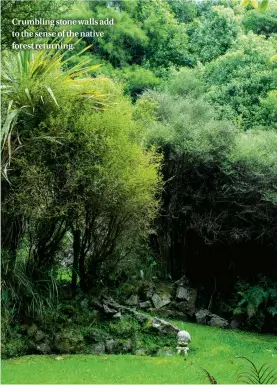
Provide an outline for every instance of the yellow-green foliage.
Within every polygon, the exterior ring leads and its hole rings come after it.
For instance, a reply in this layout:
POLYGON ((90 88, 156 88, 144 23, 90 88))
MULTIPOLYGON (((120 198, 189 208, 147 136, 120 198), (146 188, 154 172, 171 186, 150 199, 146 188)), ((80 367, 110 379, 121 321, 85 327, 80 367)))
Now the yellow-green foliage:
POLYGON ((246 130, 261 126, 274 128, 274 121, 272 118, 272 108, 266 108, 260 101, 277 88, 276 61, 270 61, 276 50, 276 40, 273 36, 268 39, 263 36, 255 35, 252 31, 245 35, 240 35, 238 40, 228 52, 204 67, 203 73, 207 86, 207 92, 205 98, 215 105, 220 116, 235 121, 239 128, 246 130))
MULTIPOLYGON (((13 185, 13 192, 7 196, 6 207, 30 218, 30 223, 33 228, 35 239, 40 239, 36 229, 41 226, 45 228, 53 222, 57 225, 62 222, 67 230, 76 225, 86 236, 88 259, 85 263, 89 270, 90 261, 97 257, 98 267, 107 257, 113 263, 114 252, 120 258, 138 245, 148 235, 159 206, 159 193, 161 185, 159 173, 160 159, 156 154, 154 149, 147 149, 143 147, 141 138, 143 134, 142 129, 133 119, 133 108, 131 102, 123 96, 121 86, 106 78, 94 78, 87 76, 88 68, 83 68, 84 63, 80 62, 70 69, 62 70, 63 56, 53 52, 40 54, 30 53, 17 56, 17 61, 24 57, 18 72, 14 65, 11 71, 6 67, 6 75, 11 74, 11 78, 6 81, 10 91, 5 94, 5 101, 12 100, 15 107, 19 108, 28 102, 28 113, 19 110, 8 132, 4 149, 10 151, 10 143, 16 143, 16 132, 18 132, 23 146, 13 159, 13 168, 8 177, 13 185), (11 81, 13 74, 16 82, 11 81)), ((56 238, 50 236, 50 243, 56 238)), ((62 236, 59 241, 61 247, 62 236)), ((52 258, 55 253, 52 249, 52 258)))
POLYGON ((234 162, 242 162, 255 172, 270 172, 276 175, 277 171, 276 153, 277 145, 277 135, 276 131, 272 130, 262 131, 256 130, 251 132, 242 133, 236 137, 235 143, 230 159, 234 162))
POLYGON ((58 82, 55 77, 48 76, 51 95, 42 87, 30 87, 30 93, 35 103, 32 116, 21 114, 21 120, 18 125, 24 147, 17 157, 14 164, 20 171, 20 178, 11 172, 10 179, 15 185, 13 202, 21 213, 31 215, 31 220, 48 220, 52 218, 63 219, 70 225, 73 221, 82 227, 88 214, 96 220, 95 226, 89 230, 94 238, 94 251, 96 241, 105 244, 104 238, 111 236, 116 244, 120 243, 120 250, 133 248, 135 244, 148 235, 152 222, 156 215, 159 205, 158 197, 161 185, 159 173, 160 159, 156 154, 154 149, 145 149, 141 143, 142 129, 133 119, 133 108, 131 102, 123 96, 120 86, 108 79, 87 77, 76 80, 69 78, 63 79, 62 71, 58 66, 53 68, 60 70, 63 81, 58 82), (112 235, 106 228, 113 223, 112 235))
MULTIPOLYGON (((90 100, 84 99, 71 95, 56 91, 63 106, 61 110, 56 110, 47 123, 47 128, 53 137, 59 136, 62 144, 64 135, 66 142, 74 140, 74 144, 79 146, 79 153, 75 153, 78 164, 78 179, 88 184, 87 189, 96 192, 103 188, 105 192, 101 199, 113 203, 122 216, 126 216, 126 223, 131 218, 135 219, 141 230, 145 229, 145 217, 152 221, 158 207, 158 201, 155 197, 160 187, 159 168, 160 157, 156 155, 155 150, 145 150, 140 143, 141 132, 137 131, 142 128, 136 124, 132 117, 133 113, 131 103, 122 96, 120 87, 108 79, 92 79, 93 84, 105 97, 105 103, 100 110, 91 109, 90 100), (71 124, 71 131, 67 128, 71 124)), ((71 167, 69 161, 67 166, 69 171, 71 167)))

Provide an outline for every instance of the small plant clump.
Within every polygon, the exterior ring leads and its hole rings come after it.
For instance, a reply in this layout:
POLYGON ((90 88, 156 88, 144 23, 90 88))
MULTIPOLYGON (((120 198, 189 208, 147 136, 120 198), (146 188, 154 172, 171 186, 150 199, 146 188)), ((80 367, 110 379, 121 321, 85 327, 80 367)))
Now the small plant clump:
MULTIPOLYGON (((265 363, 259 368, 255 365, 253 361, 246 357, 236 357, 244 359, 248 362, 248 366, 244 370, 239 372, 238 379, 239 383, 252 384, 274 384, 277 379, 277 368, 273 364, 265 363)), ((218 383, 213 376, 212 377, 206 369, 202 369, 205 373, 211 384, 216 384, 218 383)))

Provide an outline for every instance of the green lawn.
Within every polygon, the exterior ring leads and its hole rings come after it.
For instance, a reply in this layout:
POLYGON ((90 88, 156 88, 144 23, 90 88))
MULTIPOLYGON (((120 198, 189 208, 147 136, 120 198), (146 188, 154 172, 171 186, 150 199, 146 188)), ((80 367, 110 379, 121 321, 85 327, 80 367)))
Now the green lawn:
POLYGON ((126 355, 105 355, 101 356, 85 355, 62 356, 63 360, 57 360, 55 356, 29 356, 3 361, 2 366, 2 384, 9 384, 90 384, 121 384, 156 384, 173 384, 204 383, 208 382, 201 368, 208 370, 216 379, 218 383, 237 383, 237 374, 240 367, 244 365, 244 361, 234 357, 238 355, 246 356, 252 360, 259 366, 267 361, 277 365, 277 340, 276 336, 256 334, 230 330, 224 330, 176 321, 175 324, 191 333, 192 339, 190 356, 185 361, 184 357, 172 356, 164 356, 150 357, 126 355))

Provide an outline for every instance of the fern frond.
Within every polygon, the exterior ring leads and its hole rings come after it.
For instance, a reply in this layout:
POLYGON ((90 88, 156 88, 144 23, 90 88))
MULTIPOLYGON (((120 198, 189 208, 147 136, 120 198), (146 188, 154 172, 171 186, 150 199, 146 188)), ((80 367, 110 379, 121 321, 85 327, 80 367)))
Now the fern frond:
POLYGON ((205 373, 207 377, 209 380, 210 384, 217 384, 217 383, 216 379, 212 376, 210 374, 206 369, 201 368, 205 373))
POLYGON ((268 363, 263 364, 259 369, 257 367, 251 360, 246 357, 242 356, 235 357, 245 359, 248 363, 248 367, 246 371, 239 374, 238 379, 244 383, 251 384, 272 384, 276 381, 277 377, 277 368, 272 368, 272 364, 268 363))

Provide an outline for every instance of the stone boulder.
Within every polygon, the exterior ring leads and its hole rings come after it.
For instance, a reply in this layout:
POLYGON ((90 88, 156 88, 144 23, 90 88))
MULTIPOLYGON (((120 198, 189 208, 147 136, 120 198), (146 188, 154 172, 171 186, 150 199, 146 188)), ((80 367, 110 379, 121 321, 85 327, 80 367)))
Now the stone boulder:
POLYGON ((179 279, 180 280, 175 281, 175 284, 178 286, 189 286, 189 282, 188 278, 184 275, 184 276, 179 279))
POLYGON ((167 302, 168 305, 171 302, 175 295, 176 290, 175 285, 174 283, 170 282, 157 282, 156 285, 156 294, 160 297, 162 301, 167 302))
POLYGON ((46 337, 46 334, 41 331, 42 330, 37 330, 36 334, 34 336, 35 342, 39 342, 43 341, 46 337))
POLYGON ((123 354, 130 353, 132 351, 133 345, 132 340, 130 339, 123 340, 119 339, 116 341, 115 352, 115 353, 119 354, 123 354))
POLYGON ((171 335, 177 335, 177 334, 180 330, 179 328, 166 321, 163 320, 155 317, 153 317, 151 321, 150 320, 151 324, 149 328, 149 331, 154 333, 166 335, 166 334, 171 335))
POLYGON ((196 318, 196 322, 199 324, 206 325, 208 321, 208 317, 210 314, 209 310, 205 309, 202 309, 197 312, 196 312, 195 316, 196 318))
POLYGON ((237 317, 235 317, 231 320, 230 325, 230 326, 232 329, 236 329, 240 327, 241 323, 241 319, 237 317))
POLYGON ((145 302, 140 302, 139 305, 140 309, 145 310, 151 308, 151 302, 149 301, 143 301, 145 302))
POLYGON ((121 351, 123 354, 130 353, 132 350, 132 340, 130 339, 123 341, 121 345, 121 351))
POLYGON ((195 307, 197 296, 197 290, 188 286, 183 286, 183 284, 178 286, 177 285, 176 294, 176 301, 173 302, 175 309, 180 311, 184 313, 190 317, 193 317, 196 311, 196 305, 195 307))
POLYGON ((213 326, 222 328, 226 328, 229 327, 229 322, 225 319, 217 315, 212 313, 208 310, 207 309, 203 309, 201 310, 200 310, 195 314, 197 323, 200 324, 213 326))
POLYGON ((114 339, 110 338, 110 339, 105 340, 104 345, 105 343, 105 352, 109 354, 110 354, 114 353, 114 349, 116 344, 116 341, 114 339))
POLYGON ((228 328, 229 326, 229 322, 225 319, 217 315, 213 314, 211 314, 211 318, 209 322, 208 321, 208 325, 217 327, 222 328, 228 328))
POLYGON ((98 297, 92 296, 89 301, 89 303, 90 307, 95 308, 98 310, 101 310, 102 309, 102 305, 101 301, 97 298, 98 297))
POLYGON ((38 330, 38 327, 34 324, 33 324, 27 328, 27 335, 30 337, 34 337, 36 334, 38 330))
POLYGON ((113 314, 112 318, 115 319, 120 319, 122 317, 122 313, 120 312, 116 312, 118 313, 113 314))
POLYGON ((100 343, 93 344, 91 350, 91 354, 96 355, 101 355, 105 353, 105 343, 103 342, 98 342, 100 343))
POLYGON ((105 297, 102 302, 103 304, 103 306, 105 306, 111 309, 119 311, 123 309, 125 307, 116 302, 113 298, 109 297, 105 297))
POLYGON ((155 285, 151 282, 143 281, 140 286, 139 289, 139 296, 140 298, 143 302, 146 301, 150 300, 155 292, 156 292, 155 285))
POLYGON ((177 286, 176 294, 176 298, 182 300, 186 300, 187 302, 190 298, 190 289, 186 287, 180 286, 178 288, 177 286))
POLYGON ((150 309, 151 313, 151 314, 155 315, 159 317, 171 318, 176 319, 183 321, 189 321, 189 317, 182 311, 176 310, 174 309, 163 308, 159 309, 150 309))
POLYGON ((149 318, 149 317, 143 314, 137 313, 139 312, 134 312, 133 314, 135 318, 136 318, 139 323, 139 324, 143 324, 147 322, 149 318))
POLYGON ((182 313, 182 314, 192 318, 195 314, 196 311, 195 302, 194 300, 190 302, 189 301, 185 301, 175 302, 175 309, 182 313))
POLYGON ((134 294, 130 296, 125 302, 126 305, 131 306, 138 306, 139 298, 138 300, 138 295, 134 294))
POLYGON ((115 309, 111 308, 105 304, 103 304, 103 309, 105 314, 108 315, 113 315, 119 312, 115 309))
POLYGON ((102 300, 102 312, 104 313, 105 317, 109 318, 120 319, 122 315, 122 312, 126 310, 128 308, 119 304, 114 300, 110 297, 107 297, 102 300))
POLYGON ((153 304, 156 309, 159 309, 171 303, 171 300, 169 298, 165 299, 161 298, 157 293, 154 293, 151 299, 153 304))
POLYGON ((57 352, 66 354, 69 353, 78 353, 82 351, 84 346, 84 339, 82 335, 70 330, 71 331, 65 330, 67 331, 61 332, 56 334, 54 338, 54 348, 57 352))
POLYGON ((40 353, 43 354, 49 354, 51 351, 51 349, 49 341, 45 341, 45 342, 35 345, 35 350, 40 353))

